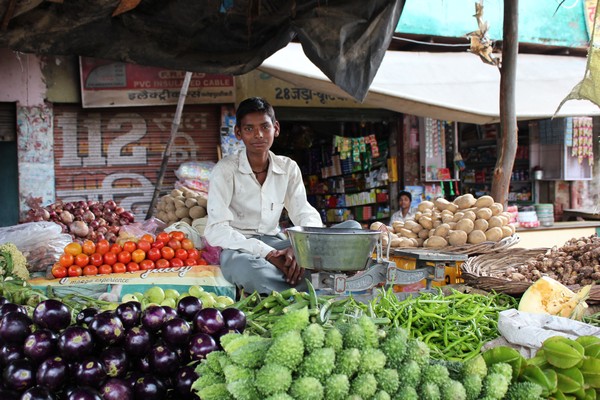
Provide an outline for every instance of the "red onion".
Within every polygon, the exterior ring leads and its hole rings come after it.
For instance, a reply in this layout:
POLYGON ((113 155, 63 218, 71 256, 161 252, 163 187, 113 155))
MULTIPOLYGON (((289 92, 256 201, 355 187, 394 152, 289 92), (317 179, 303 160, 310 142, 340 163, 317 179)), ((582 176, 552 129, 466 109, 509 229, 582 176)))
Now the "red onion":
MULTIPOLYGON (((107 227, 105 226, 99 226, 96 230, 99 234, 103 234, 103 235, 107 233, 108 231, 107 227)), ((97 220, 96 220, 91 223, 98 222, 97 220)))
POLYGON ((118 205, 115 209, 115 213, 119 215, 123 213, 124 211, 125 213, 125 209, 123 207, 119 206, 118 205))
POLYGON ((88 223, 89 223, 95 220, 95 216, 93 212, 89 210, 88 210, 84 212, 82 216, 84 221, 88 223))
POLYGON ((74 216, 83 216, 86 210, 82 208, 75 208, 72 212, 74 216))
POLYGON ((98 233, 97 231, 97 235, 96 240, 99 241, 103 240, 105 239, 105 235, 102 233, 98 233))
POLYGON ((118 234, 119 232, 120 227, 115 225, 112 225, 108 226, 108 232, 111 233, 118 234))
POLYGON ((83 209, 87 209, 88 205, 87 207, 87 201, 79 201, 76 203, 76 207, 82 208, 83 209))
POLYGON ((88 223, 89 228, 96 231, 97 230, 100 228, 99 222, 97 220, 93 220, 88 223))
POLYGON ((122 226, 127 225, 130 223, 128 219, 126 218, 120 218, 119 220, 119 224, 122 226))
POLYGON ((97 206, 92 206, 90 209, 96 217, 99 217, 103 215, 103 211, 101 207, 102 206, 95 205, 97 206))
POLYGON ((67 202, 69 203, 65 203, 63 209, 67 211, 72 211, 75 207, 73 203, 67 202))
POLYGON ((87 203, 88 208, 96 205, 100 203, 98 201, 88 200, 87 203))
POLYGON ((129 223, 133 223, 135 219, 135 217, 132 212, 126 211, 120 214, 121 219, 125 218, 126 219, 127 219, 129 223))
POLYGON ((103 218, 98 218, 95 220, 99 222, 98 223, 100 227, 104 227, 108 225, 107 221, 103 218))
POLYGON ((49 212, 49 218, 52 220, 56 220, 58 217, 58 215, 56 211, 53 210, 49 212))
POLYGON ((117 207, 116 203, 112 200, 109 200, 104 203, 104 208, 112 211, 113 210, 117 207))
POLYGON ((69 225, 69 227, 70 231, 74 234, 79 237, 85 237, 89 234, 89 229, 86 223, 82 221, 76 221, 69 225))
POLYGON ((61 221, 65 224, 69 224, 73 222, 74 220, 74 218, 72 214, 68 211, 63 211, 60 215, 60 217, 61 221))
POLYGON ((112 243, 116 242, 117 236, 115 233, 110 232, 105 235, 106 240, 107 240, 112 243))

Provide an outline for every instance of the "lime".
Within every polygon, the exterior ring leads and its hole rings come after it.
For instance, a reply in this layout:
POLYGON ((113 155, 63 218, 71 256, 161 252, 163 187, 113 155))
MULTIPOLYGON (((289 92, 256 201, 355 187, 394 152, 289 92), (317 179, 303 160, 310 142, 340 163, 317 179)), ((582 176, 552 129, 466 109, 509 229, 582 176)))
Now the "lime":
POLYGON ((234 302, 234 300, 227 296, 221 295, 223 296, 217 296, 215 299, 217 302, 222 304, 225 306, 232 305, 234 302))
POLYGON ((133 294, 136 298, 138 302, 142 302, 142 301, 144 297, 144 295, 140 292, 134 292, 133 294))
POLYGON ((219 302, 215 302, 212 307, 216 308, 220 310, 224 309, 227 306, 223 303, 219 302))
POLYGON ((180 300, 185 297, 192 296, 188 293, 190 292, 184 292, 180 294, 178 298, 178 300, 180 300))
POLYGON ((139 299, 133 293, 129 293, 122 296, 121 302, 124 303, 132 301, 139 302, 139 299))
POLYGON ((204 293, 204 289, 200 286, 196 285, 191 285, 188 290, 189 294, 195 297, 200 297, 200 293, 204 293))
POLYGON ((215 301, 214 297, 209 293, 207 292, 203 292, 205 293, 201 293, 198 297, 201 301, 204 308, 207 308, 214 307, 215 301))
POLYGON ((164 291, 165 295, 165 298, 170 298, 175 299, 179 298, 180 294, 176 289, 169 288, 164 291))
POLYGON ((164 299, 165 301, 165 293, 164 291, 161 287, 157 286, 153 286, 151 287, 145 291, 144 296, 149 302, 160 304, 164 299))
POLYGON ((166 298, 159 304, 162 306, 168 306, 172 308, 176 308, 177 304, 176 305, 176 300, 173 298, 166 298))

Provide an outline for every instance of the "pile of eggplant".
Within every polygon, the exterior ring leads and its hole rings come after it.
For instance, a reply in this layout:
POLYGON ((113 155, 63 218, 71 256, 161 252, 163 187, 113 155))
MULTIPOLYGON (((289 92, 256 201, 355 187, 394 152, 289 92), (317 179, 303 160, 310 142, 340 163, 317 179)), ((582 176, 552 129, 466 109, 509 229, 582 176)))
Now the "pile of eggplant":
POLYGON ((176 308, 151 304, 143 310, 140 303, 133 301, 120 304, 113 312, 87 308, 74 315, 64 303, 55 299, 42 300, 28 315, 28 309, 0 297, 0 399, 57 400, 123 400, 198 399, 190 390, 191 385, 198 377, 194 370, 197 363, 209 353, 220 348, 219 339, 224 333, 244 331, 247 320, 243 312, 233 307, 220 311, 214 308, 203 308, 199 298, 188 296, 180 299, 176 308))

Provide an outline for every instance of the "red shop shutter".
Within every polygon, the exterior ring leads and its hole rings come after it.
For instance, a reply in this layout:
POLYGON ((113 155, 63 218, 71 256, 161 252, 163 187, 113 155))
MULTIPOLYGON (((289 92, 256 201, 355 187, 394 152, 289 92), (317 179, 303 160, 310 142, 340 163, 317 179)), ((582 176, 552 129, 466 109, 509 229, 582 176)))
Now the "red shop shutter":
MULTIPOLYGON (((60 105, 54 104, 54 142, 56 193, 57 200, 69 201, 80 200, 93 200, 106 201, 112 199, 125 208, 133 211, 138 222, 144 219, 150 203, 162 161, 162 155, 170 134, 175 108, 166 111, 164 107, 148 107, 92 110, 73 105, 60 105)), ((217 147, 220 142, 219 128, 220 105, 191 105, 184 108, 177 138, 171 149, 171 154, 162 187, 163 192, 171 190, 176 180, 174 173, 181 163, 188 161, 217 161, 217 147)))

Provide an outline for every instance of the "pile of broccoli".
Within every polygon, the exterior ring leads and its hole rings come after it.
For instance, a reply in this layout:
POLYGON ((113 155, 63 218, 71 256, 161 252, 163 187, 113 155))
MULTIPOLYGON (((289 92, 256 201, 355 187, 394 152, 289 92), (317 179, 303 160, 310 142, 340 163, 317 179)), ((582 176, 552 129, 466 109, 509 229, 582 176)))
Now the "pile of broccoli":
POLYGON ((199 378, 191 388, 204 400, 263 400, 377 399, 426 400, 467 400, 484 399, 531 400, 540 399, 542 390, 539 385, 527 382, 511 384, 512 367, 505 363, 494 364, 488 369, 483 357, 479 356, 464 363, 431 360, 428 345, 417 339, 410 339, 406 330, 399 328, 379 329, 368 316, 361 316, 354 322, 345 322, 326 328, 316 323, 310 323, 308 309, 304 308, 285 315, 274 324, 270 338, 233 333, 221 337, 222 351, 211 352, 197 367, 199 378))

